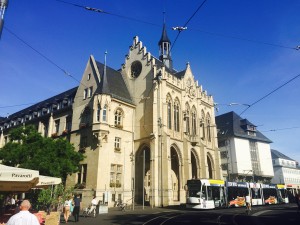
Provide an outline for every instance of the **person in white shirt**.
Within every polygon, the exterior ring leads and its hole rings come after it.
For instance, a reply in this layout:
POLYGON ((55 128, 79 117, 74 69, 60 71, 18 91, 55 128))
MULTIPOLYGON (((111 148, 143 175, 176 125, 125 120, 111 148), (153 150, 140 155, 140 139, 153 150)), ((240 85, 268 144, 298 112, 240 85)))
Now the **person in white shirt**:
POLYGON ((246 198, 246 212, 249 213, 251 213, 248 211, 251 211, 251 199, 250 195, 247 195, 246 198))
POLYGON ((30 200, 23 200, 20 206, 20 212, 14 215, 10 218, 6 224, 7 225, 40 225, 40 224, 36 216, 29 212, 31 205, 29 201, 30 200))
POLYGON ((98 202, 96 197, 95 195, 91 202, 91 207, 89 211, 90 214, 93 210, 95 210, 98 204, 98 202))

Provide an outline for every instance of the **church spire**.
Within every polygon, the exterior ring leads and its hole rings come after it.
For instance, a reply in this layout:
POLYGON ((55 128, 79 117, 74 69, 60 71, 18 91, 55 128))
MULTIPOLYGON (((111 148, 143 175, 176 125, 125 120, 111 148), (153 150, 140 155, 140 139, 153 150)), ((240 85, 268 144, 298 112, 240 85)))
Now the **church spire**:
POLYGON ((171 54, 170 49, 171 51, 171 42, 169 38, 168 37, 166 29, 165 16, 164 17, 164 21, 163 26, 162 35, 158 43, 159 47, 159 59, 163 62, 165 66, 171 69, 172 67, 172 63, 171 54))

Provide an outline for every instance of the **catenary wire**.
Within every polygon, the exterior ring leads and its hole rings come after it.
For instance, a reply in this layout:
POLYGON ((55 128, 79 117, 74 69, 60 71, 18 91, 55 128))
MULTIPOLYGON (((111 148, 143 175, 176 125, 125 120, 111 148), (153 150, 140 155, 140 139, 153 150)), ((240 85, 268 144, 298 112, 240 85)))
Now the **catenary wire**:
MULTIPOLYGON (((264 41, 255 40, 241 37, 236 37, 238 36, 224 34, 207 31, 200 29, 193 29, 189 28, 189 30, 204 33, 215 36, 217 36, 234 39, 261 44, 267 45, 275 47, 288 49, 295 50, 300 50, 300 46, 292 47, 279 44, 276 44, 264 41)), ((69 2, 68 2, 61 0, 56 0, 56 1, 70 5, 77 7, 83 8, 83 9, 99 13, 110 15, 129 20, 154 26, 158 27, 162 26, 161 25, 142 20, 131 17, 129 17, 122 15, 109 12, 99 9, 91 7, 76 4, 69 2)), ((190 18, 185 25, 186 26, 187 24, 202 6, 200 5, 193 15, 190 18)), ((178 38, 178 36, 181 31, 177 34, 177 36, 173 44, 173 47, 178 38)), ((172 27, 167 27, 167 29, 172 30, 172 27)))
POLYGON ((61 0, 56 0, 56 1, 70 5, 81 8, 98 13, 106 14, 109 15, 114 16, 125 19, 130 20, 137 22, 160 27, 160 25, 153 23, 141 20, 135 18, 122 15, 113 13, 96 8, 87 6, 80 5, 69 2, 68 2, 61 0))
POLYGON ((48 57, 29 44, 29 43, 25 41, 9 29, 6 27, 3 28, 16 38, 24 44, 35 52, 51 64, 58 68, 61 71, 66 75, 69 77, 73 78, 72 79, 86 87, 86 86, 64 69, 48 57))
POLYGON ((289 83, 300 77, 300 74, 298 74, 292 78, 281 85, 270 92, 257 100, 251 104, 244 110, 239 114, 241 115, 247 111, 248 109, 261 101, 277 91, 289 83))
MULTIPOLYGON (((187 25, 192 19, 204 4, 207 0, 204 0, 192 15, 187 21, 184 25, 183 27, 186 27, 187 25)), ((173 49, 178 38, 181 33, 182 30, 178 30, 177 36, 176 37, 174 41, 170 51, 173 49)))

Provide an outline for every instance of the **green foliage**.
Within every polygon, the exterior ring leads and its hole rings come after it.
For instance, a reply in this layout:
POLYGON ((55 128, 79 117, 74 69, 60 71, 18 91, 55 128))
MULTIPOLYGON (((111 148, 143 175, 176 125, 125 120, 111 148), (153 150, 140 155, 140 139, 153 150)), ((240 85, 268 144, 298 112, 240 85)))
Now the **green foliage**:
POLYGON ((10 142, 5 145, 0 151, 0 159, 4 165, 13 166, 17 166, 24 168, 38 170, 42 175, 60 177, 65 181, 67 176, 71 174, 79 171, 79 164, 84 158, 82 153, 74 151, 74 146, 66 140, 61 138, 55 139, 42 137, 40 133, 38 133, 34 126, 29 125, 25 127, 21 127, 14 129, 10 132, 10 142))
POLYGON ((63 204, 65 200, 69 199, 73 194, 74 188, 65 188, 61 183, 60 185, 56 185, 54 188, 50 187, 47 189, 43 189, 38 192, 37 202, 36 205, 37 205, 39 209, 45 209, 50 207, 50 206, 56 210, 59 204, 63 204))

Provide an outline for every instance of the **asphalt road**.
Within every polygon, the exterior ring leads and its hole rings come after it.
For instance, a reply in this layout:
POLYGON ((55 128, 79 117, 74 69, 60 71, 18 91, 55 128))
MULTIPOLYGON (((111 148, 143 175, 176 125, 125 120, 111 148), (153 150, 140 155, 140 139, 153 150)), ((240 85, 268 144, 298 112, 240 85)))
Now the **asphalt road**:
MULTIPOLYGON (((135 207, 135 210, 131 210, 121 211, 116 208, 110 208, 106 214, 99 214, 96 218, 88 217, 87 218, 81 217, 79 222, 75 223, 72 215, 70 218, 68 224, 87 225, 123 225, 127 224, 140 225, 162 225, 196 224, 227 225, 231 224, 236 225, 248 225, 252 224, 259 225, 300 225, 300 212, 298 212, 295 204, 286 204, 284 205, 263 206, 253 207, 251 214, 248 216, 245 212, 245 208, 236 208, 199 211, 191 210, 187 210, 181 207, 165 208, 157 208, 145 207, 144 209, 140 206, 135 207)), ((61 224, 64 224, 63 217, 61 224)))

